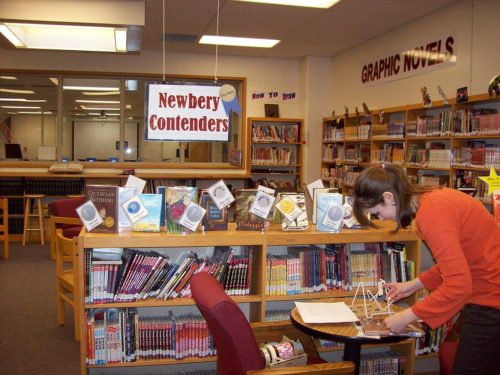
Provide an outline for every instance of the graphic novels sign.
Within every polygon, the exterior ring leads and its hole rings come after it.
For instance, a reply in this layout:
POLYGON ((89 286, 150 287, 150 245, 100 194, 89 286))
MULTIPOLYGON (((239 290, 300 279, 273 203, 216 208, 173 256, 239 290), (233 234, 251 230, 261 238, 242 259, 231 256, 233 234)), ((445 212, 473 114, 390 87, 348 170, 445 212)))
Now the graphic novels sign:
POLYGON ((402 48, 397 52, 369 61, 362 65, 361 70, 361 81, 363 85, 373 85, 401 79, 416 75, 427 73, 431 71, 448 67, 455 65, 457 60, 456 51, 456 38, 451 34, 446 36, 421 43, 417 43, 409 48, 402 48))
POLYGON ((232 110, 240 114, 240 108, 235 88, 231 85, 215 86, 149 84, 147 91, 146 117, 145 132, 145 140, 176 141, 229 141, 230 122, 229 117, 232 110))

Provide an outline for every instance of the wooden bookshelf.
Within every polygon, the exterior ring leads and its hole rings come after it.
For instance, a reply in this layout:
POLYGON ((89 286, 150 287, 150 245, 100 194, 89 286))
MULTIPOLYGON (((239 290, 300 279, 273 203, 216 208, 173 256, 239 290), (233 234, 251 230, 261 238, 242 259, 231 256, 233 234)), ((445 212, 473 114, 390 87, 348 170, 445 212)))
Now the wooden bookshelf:
POLYGON ((469 97, 466 103, 457 103, 453 98, 447 105, 441 101, 434 101, 430 107, 425 107, 421 104, 411 104, 403 106, 372 110, 369 116, 352 114, 345 116, 323 118, 323 129, 321 175, 324 182, 332 187, 342 187, 344 194, 351 194, 354 181, 360 171, 370 165, 384 163, 392 163, 402 165, 415 183, 425 184, 438 183, 454 188, 465 187, 477 187, 476 197, 482 198, 486 197, 485 184, 476 177, 489 174, 490 165, 500 169, 500 130, 498 126, 500 111, 500 99, 481 94, 469 97), (366 128, 362 123, 371 125, 368 138, 365 137, 366 128), (366 145, 367 151, 360 148, 362 144, 366 145), (371 159, 365 161, 368 151, 371 159))
MULTIPOLYGON (((270 304, 282 303, 286 305, 296 300, 313 300, 336 297, 352 297, 355 292, 335 289, 320 293, 304 293, 297 295, 276 296, 266 295, 266 256, 289 246, 304 245, 321 245, 339 243, 358 243, 396 241, 405 244, 408 259, 414 261, 416 270, 420 268, 420 239, 413 229, 401 230, 394 234, 390 232, 394 227, 394 223, 381 222, 381 229, 344 230, 340 233, 317 232, 311 223, 309 229, 302 232, 283 232, 278 225, 272 223, 269 229, 263 232, 245 231, 237 231, 231 222, 227 231, 209 232, 198 232, 187 235, 165 233, 141 233, 129 231, 115 234, 102 234, 82 232, 78 240, 78 248, 79 312, 81 318, 81 335, 80 339, 81 361, 81 374, 88 374, 91 368, 178 365, 214 361, 215 357, 207 358, 192 357, 180 360, 142 360, 134 362, 92 366, 86 364, 87 351, 87 328, 85 320, 86 313, 96 309, 103 309, 133 307, 144 309, 172 309, 178 306, 191 307, 196 312, 195 302, 190 298, 166 300, 149 299, 133 302, 97 304, 85 303, 84 289, 85 281, 84 261, 86 253, 96 247, 113 247, 146 249, 153 249, 169 256, 177 256, 194 248, 210 249, 215 246, 250 247, 252 254, 252 275, 249 295, 232 297, 238 303, 248 305, 248 319, 251 324, 264 325, 281 324, 277 322, 266 321, 266 309, 275 309, 270 304)), ((405 340, 400 343, 391 345, 391 349, 403 353, 407 359, 406 366, 406 374, 412 374, 415 348, 414 340, 405 340)), ((416 302, 414 297, 405 300, 410 304, 416 302)))

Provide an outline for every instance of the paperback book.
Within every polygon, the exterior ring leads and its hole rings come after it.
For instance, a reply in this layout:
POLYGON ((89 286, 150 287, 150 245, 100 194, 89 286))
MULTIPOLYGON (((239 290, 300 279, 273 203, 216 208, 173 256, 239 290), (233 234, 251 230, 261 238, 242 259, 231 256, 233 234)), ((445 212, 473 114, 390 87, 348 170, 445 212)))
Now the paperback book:
POLYGON ((138 196, 148 214, 133 224, 133 230, 141 232, 159 232, 161 227, 161 214, 163 206, 162 205, 162 194, 139 194, 138 196))
POLYGON ((219 209, 210 195, 207 190, 202 190, 200 196, 200 201, 199 205, 206 210, 206 213, 202 220, 202 226, 205 231, 214 231, 227 230, 228 226, 228 208, 226 207, 219 209))
POLYGON ((336 232, 340 232, 342 225, 344 212, 342 200, 343 202, 342 194, 338 193, 318 193, 316 201, 316 229, 319 231, 336 232))
POLYGON ((92 232, 105 233, 117 233, 119 228, 119 186, 103 185, 86 185, 86 195, 94 204, 103 221, 100 225, 93 229, 92 232))
POLYGON ((190 202, 197 203, 197 188, 195 187, 177 186, 173 187, 167 186, 165 199, 166 203, 166 221, 167 231, 170 233, 190 233, 191 231, 187 228, 181 225, 179 222, 188 206, 190 202))
POLYGON ((283 230, 288 231, 297 231, 304 230, 308 228, 308 220, 306 208, 305 197, 304 193, 300 192, 295 193, 280 193, 280 197, 285 198, 289 198, 294 204, 301 212, 295 219, 291 220, 282 215, 282 219, 281 226, 283 230))

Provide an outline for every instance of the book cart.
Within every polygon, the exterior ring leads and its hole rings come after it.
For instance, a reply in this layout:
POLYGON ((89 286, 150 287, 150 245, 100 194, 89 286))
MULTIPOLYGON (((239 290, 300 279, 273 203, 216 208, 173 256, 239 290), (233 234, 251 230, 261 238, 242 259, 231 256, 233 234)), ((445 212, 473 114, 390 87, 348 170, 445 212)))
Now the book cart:
POLYGON ((322 179, 332 187, 343 187, 343 194, 351 194, 353 184, 357 176, 363 169, 372 164, 391 163, 402 165, 416 184, 438 184, 457 189, 476 189, 476 197, 486 203, 492 200, 486 198, 485 184, 476 177, 488 175, 490 167, 500 168, 500 99, 483 94, 469 97, 467 102, 458 103, 452 98, 447 105, 442 101, 434 101, 429 108, 419 104, 372 110, 369 115, 361 114, 349 114, 345 116, 323 118, 322 154, 321 173, 322 179))
MULTIPOLYGON (((417 276, 420 263, 420 239, 414 230, 401 230, 394 234, 390 232, 393 227, 390 223, 381 223, 383 227, 379 229, 344 230, 340 233, 317 232, 312 224, 308 230, 294 233, 285 232, 275 225, 263 232, 235 230, 234 224, 230 224, 228 231, 198 232, 186 235, 181 234, 124 232, 117 234, 102 234, 82 232, 78 240, 79 313, 81 318, 80 342, 81 354, 81 374, 89 374, 91 369, 116 368, 125 367, 179 365, 215 361, 215 356, 203 357, 189 356, 182 359, 138 359, 133 362, 122 362, 93 365, 86 364, 89 353, 87 318, 95 309, 103 310, 129 308, 136 308, 146 315, 148 310, 168 311, 179 307, 191 310, 193 314, 198 314, 193 298, 180 298, 161 300, 154 298, 130 302, 89 303, 85 301, 86 273, 84 261, 86 254, 96 248, 129 248, 156 251, 174 258, 191 250, 209 252, 216 246, 229 246, 237 251, 241 248, 247 248, 250 252, 249 272, 251 276, 248 295, 231 296, 245 312, 251 324, 258 326, 280 324, 279 321, 266 321, 266 312, 276 303, 291 304, 297 300, 304 301, 335 297, 346 297, 346 304, 351 301, 354 291, 335 289, 321 292, 278 295, 265 294, 268 283, 266 272, 266 259, 268 254, 276 253, 286 247, 315 245, 323 247, 327 244, 345 244, 399 242, 405 246, 408 259, 414 262, 417 276)), ((406 359, 406 374, 413 374, 415 343, 411 338, 389 346, 390 350, 401 353, 406 359)), ((404 301, 411 304, 416 301, 411 297, 404 301)))

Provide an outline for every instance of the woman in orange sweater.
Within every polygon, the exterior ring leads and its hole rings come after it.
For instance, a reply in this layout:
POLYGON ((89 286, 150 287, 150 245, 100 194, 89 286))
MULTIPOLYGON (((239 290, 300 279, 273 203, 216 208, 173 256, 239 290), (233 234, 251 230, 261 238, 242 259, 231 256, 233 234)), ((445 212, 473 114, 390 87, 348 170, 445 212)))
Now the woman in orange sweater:
POLYGON ((392 164, 381 167, 376 166, 365 169, 355 181, 353 211, 361 225, 374 226, 366 214, 377 217, 381 220, 394 220, 397 224, 396 230, 407 227, 414 221, 420 237, 428 245, 437 264, 410 282, 385 284, 389 289, 388 298, 396 302, 426 287, 432 292, 429 296, 411 307, 385 319, 386 325, 395 333, 401 332, 408 323, 421 319, 432 328, 439 327, 461 310, 463 317, 463 325, 453 371, 454 374, 500 374, 500 227, 491 215, 479 201, 468 195, 453 189, 418 186, 410 184, 403 169, 392 164))

